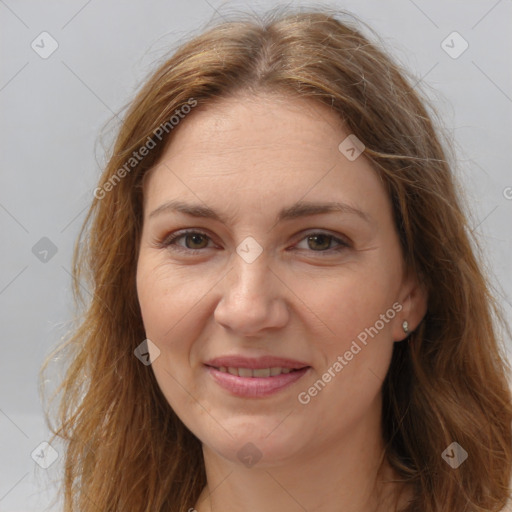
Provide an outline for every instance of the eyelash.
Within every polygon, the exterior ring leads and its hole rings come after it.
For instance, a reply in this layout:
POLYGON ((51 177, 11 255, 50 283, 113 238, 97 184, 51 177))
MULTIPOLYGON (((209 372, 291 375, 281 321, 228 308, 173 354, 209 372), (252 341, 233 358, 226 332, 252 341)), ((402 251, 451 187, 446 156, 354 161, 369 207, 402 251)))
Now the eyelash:
MULTIPOLYGON (((185 252, 193 255, 201 252, 208 248, 208 247, 201 249, 191 249, 175 244, 176 241, 189 235, 194 235, 194 234, 203 236, 211 240, 211 238, 204 232, 196 230, 183 230, 175 233, 167 237, 158 244, 162 248, 166 248, 180 252, 185 252)), ((299 240, 299 242, 305 240, 309 237, 321 235, 328 237, 333 242, 337 242, 338 246, 324 250, 315 251, 311 250, 307 251, 320 254, 331 254, 334 252, 339 252, 352 246, 348 242, 329 233, 319 231, 309 233, 299 240)), ((307 249, 298 249, 302 251, 307 249)))

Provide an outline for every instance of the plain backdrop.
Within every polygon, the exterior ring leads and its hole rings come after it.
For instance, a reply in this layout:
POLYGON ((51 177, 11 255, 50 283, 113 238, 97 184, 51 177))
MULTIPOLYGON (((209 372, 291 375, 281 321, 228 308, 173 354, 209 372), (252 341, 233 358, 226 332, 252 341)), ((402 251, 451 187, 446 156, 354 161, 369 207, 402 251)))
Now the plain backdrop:
MULTIPOLYGON (((59 479, 61 454, 56 451, 57 461, 45 470, 35 463, 30 454, 48 438, 38 391, 38 373, 44 358, 65 334, 73 315, 70 287, 70 269, 72 249, 105 159, 100 137, 102 129, 107 146, 115 133, 103 128, 127 104, 157 61, 191 35, 198 34, 208 21, 230 15, 236 10, 262 12, 282 2, 257 1, 223 2, 218 0, 150 1, 78 0, 66 1, 0 0, 0 129, 1 153, 0 222, 2 238, 0 277, 1 342, 0 365, 0 511, 42 511, 49 505, 55 489, 48 482, 59 479)), ((472 227, 480 236, 505 314, 511 318, 512 184, 509 153, 512 129, 511 42, 512 1, 508 0, 350 0, 323 4, 350 11, 377 31, 388 51, 416 77, 417 85, 431 98, 456 146, 458 158, 457 172, 466 190, 473 217, 472 227)))

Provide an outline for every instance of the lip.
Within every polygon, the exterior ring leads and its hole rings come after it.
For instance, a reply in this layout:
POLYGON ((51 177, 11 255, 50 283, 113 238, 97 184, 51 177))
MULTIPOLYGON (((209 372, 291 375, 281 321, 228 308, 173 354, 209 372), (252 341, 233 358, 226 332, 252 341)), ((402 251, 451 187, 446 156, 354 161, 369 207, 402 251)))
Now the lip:
POLYGON ((249 358, 238 356, 227 356, 212 359, 205 363, 205 368, 213 379, 218 385, 232 394, 239 397, 250 398, 262 398, 270 396, 279 392, 296 382, 300 379, 309 371, 311 367, 305 363, 294 360, 269 356, 265 356, 257 358, 249 358), (287 374, 282 374, 269 377, 242 377, 217 370, 220 366, 241 368, 258 369, 276 367, 288 368, 295 370, 287 374))
POLYGON ((307 363, 291 359, 272 356, 264 356, 253 358, 238 356, 221 356, 210 360, 204 363, 207 366, 220 368, 221 366, 230 367, 256 369, 260 369, 274 367, 278 367, 294 369, 298 370, 310 366, 307 363))

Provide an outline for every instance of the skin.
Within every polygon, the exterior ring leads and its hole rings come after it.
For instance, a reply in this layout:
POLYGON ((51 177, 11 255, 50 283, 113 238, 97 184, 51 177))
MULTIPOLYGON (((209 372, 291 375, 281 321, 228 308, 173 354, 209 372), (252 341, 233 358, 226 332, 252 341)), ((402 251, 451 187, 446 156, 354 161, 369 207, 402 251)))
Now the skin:
POLYGON ((265 94, 232 97, 197 109, 180 124, 162 158, 145 180, 143 230, 137 272, 137 288, 146 334, 161 352, 151 365, 163 394, 182 421, 202 441, 208 483, 195 507, 198 512, 219 511, 324 512, 342 509, 346 512, 392 510, 391 498, 397 490, 396 483, 380 483, 395 476, 385 462, 377 474, 383 450, 380 422, 382 383, 389 366, 394 343, 405 339, 402 321, 406 320, 413 331, 425 313, 426 298, 414 277, 406 274, 389 199, 381 181, 364 155, 350 162, 337 147, 349 135, 334 112, 312 100, 265 94), (267 354, 305 361, 311 368, 299 381, 269 397, 252 399, 235 397, 215 383, 203 365, 209 358, 234 354, 254 357, 267 354), (403 307, 322 390, 305 405, 298 401, 298 394, 309 389, 365 329, 374 325, 396 302, 403 307), (346 210, 277 221, 279 211, 298 202, 341 202, 361 211, 367 219, 346 210), (172 199, 213 209, 226 223, 166 209, 150 214, 172 199), (264 250, 254 262, 248 264, 235 250, 250 235, 264 250), (252 443, 262 459, 249 468, 236 455, 245 444, 252 443), (188 228, 207 235, 182 237, 165 247, 169 235, 188 228), (307 238, 321 232, 327 237, 307 238))

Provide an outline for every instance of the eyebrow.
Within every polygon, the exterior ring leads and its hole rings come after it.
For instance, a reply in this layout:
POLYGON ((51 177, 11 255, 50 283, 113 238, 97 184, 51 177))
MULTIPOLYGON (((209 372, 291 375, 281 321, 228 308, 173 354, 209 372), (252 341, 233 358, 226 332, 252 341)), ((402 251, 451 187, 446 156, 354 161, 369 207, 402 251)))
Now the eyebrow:
MULTIPOLYGON (((354 215, 369 223, 372 223, 372 219, 368 214, 357 208, 348 204, 339 202, 304 202, 300 201, 289 207, 283 208, 279 213, 277 217, 277 222, 285 220, 290 220, 302 217, 337 212, 354 215)), ((228 219, 220 215, 212 209, 204 205, 192 204, 177 200, 173 200, 165 203, 158 207, 149 214, 149 218, 151 218, 165 213, 176 212, 182 213, 193 217, 213 219, 224 224, 228 224, 228 219)))

